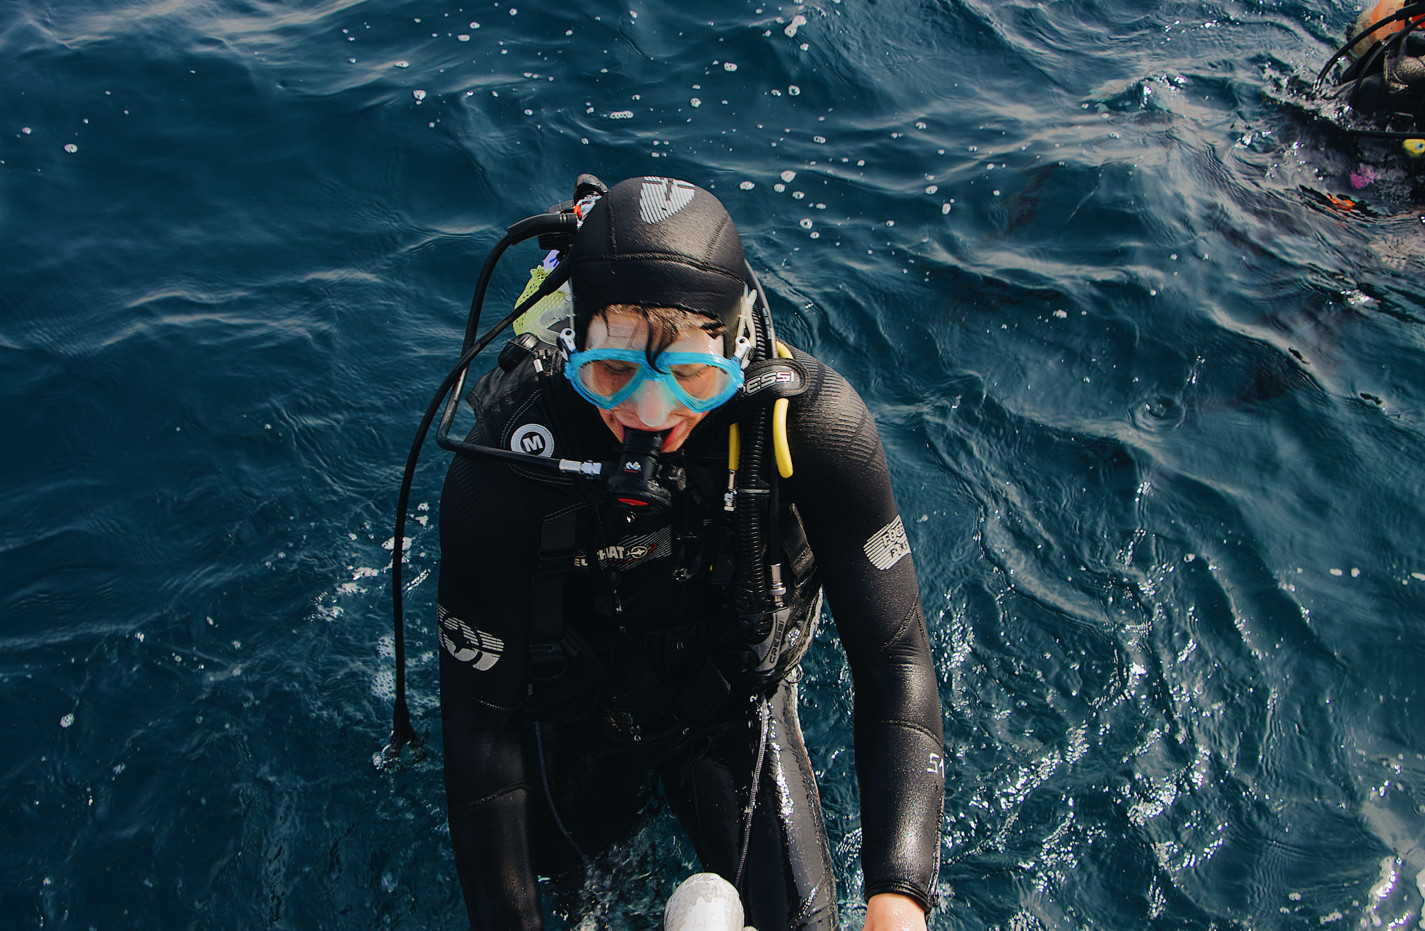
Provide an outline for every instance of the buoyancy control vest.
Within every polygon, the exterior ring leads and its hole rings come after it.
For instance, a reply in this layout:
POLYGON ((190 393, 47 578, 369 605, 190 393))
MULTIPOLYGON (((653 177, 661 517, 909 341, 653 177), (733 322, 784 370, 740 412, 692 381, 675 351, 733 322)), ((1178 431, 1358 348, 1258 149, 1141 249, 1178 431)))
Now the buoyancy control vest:
MULTIPOLYGON (((730 700, 770 690, 795 669, 812 642, 822 605, 820 576, 794 502, 777 500, 771 521, 775 550, 760 557, 782 567, 777 583, 784 590, 777 618, 744 604, 738 589, 744 555, 724 492, 726 448, 706 440, 693 449, 663 455, 663 468, 674 473, 671 509, 655 517, 629 521, 626 510, 611 507, 607 485, 595 477, 551 474, 538 466, 511 462, 506 466, 535 486, 542 527, 530 617, 530 687, 524 713, 539 721, 595 718, 613 738, 632 742, 677 738, 708 725, 730 700), (764 625, 776 622, 775 636, 764 625)), ((563 356, 551 345, 527 337, 509 342, 497 368, 480 378, 466 397, 478 420, 472 439, 501 449, 552 457, 580 433, 568 406, 581 404, 562 376, 563 356)), ((749 408, 711 417, 700 428, 716 434, 749 408)))

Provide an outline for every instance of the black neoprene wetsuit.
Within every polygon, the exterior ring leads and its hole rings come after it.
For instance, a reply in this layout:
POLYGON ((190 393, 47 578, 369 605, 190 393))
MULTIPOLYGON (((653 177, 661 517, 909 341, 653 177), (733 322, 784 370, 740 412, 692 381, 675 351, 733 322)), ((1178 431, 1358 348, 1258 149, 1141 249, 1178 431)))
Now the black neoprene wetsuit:
MULTIPOLYGON (((585 480, 478 455, 458 455, 449 470, 440 506, 441 695, 447 801, 452 841, 472 928, 542 929, 538 876, 568 865, 572 842, 590 854, 616 839, 648 796, 657 777, 705 867, 733 880, 742 862, 743 812, 762 735, 767 745, 741 887, 750 923, 762 930, 837 927, 831 862, 814 779, 796 718, 796 668, 788 670, 755 700, 726 646, 736 627, 725 591, 709 581, 707 548, 726 478, 729 411, 715 410, 688 435, 681 456, 693 480, 670 527, 621 527, 585 480), (582 650, 580 667, 553 681, 531 682, 531 616, 552 603, 582 650), (552 515, 576 515, 576 553, 567 572, 546 574, 551 559, 540 543, 552 515), (687 686, 710 675, 710 657, 733 685, 727 694, 687 686), (698 476, 714 477, 696 507, 698 476)), ((937 881, 944 778, 941 708, 916 578, 876 428, 862 400, 838 373, 803 353, 795 353, 808 372, 808 391, 791 399, 787 428, 795 475, 780 482, 781 500, 799 515, 853 675, 856 766, 861 799, 864 894, 902 893, 931 908, 937 881)), ((487 374, 472 394, 478 414, 471 442, 568 459, 610 460, 619 446, 595 409, 575 394, 561 374, 536 376, 527 364, 487 374)), ((802 595, 804 613, 819 610, 814 578, 802 595)))

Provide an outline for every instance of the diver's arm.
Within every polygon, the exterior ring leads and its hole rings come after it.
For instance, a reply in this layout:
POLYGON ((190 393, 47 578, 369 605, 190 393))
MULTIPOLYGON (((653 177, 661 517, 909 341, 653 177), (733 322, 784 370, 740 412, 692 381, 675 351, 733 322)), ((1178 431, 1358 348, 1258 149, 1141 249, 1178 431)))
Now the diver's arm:
POLYGON ((914 567, 891 489, 885 457, 874 424, 862 400, 836 372, 799 353, 809 372, 810 391, 794 400, 789 424, 796 500, 823 578, 838 630, 851 667, 855 689, 854 723, 857 769, 862 805, 862 862, 867 900, 884 893, 908 896, 927 910, 933 905, 937 883, 944 788, 942 711, 914 567))
POLYGON ((544 927, 538 887, 531 860, 527 832, 531 784, 525 769, 521 704, 526 688, 528 646, 525 633, 528 626, 533 538, 523 529, 538 526, 538 517, 527 515, 505 465, 456 457, 447 476, 440 509, 441 561, 439 592, 441 707, 447 808, 453 849, 471 926, 478 931, 537 931, 544 927))
MULTIPOLYGON (((479 708, 462 696, 442 669, 442 725, 448 817, 452 845, 471 928, 480 931, 540 931, 544 926, 537 881, 532 866, 527 831, 531 786, 526 776, 518 714, 479 708)), ((443 654, 441 666, 453 665, 453 661, 443 654)))

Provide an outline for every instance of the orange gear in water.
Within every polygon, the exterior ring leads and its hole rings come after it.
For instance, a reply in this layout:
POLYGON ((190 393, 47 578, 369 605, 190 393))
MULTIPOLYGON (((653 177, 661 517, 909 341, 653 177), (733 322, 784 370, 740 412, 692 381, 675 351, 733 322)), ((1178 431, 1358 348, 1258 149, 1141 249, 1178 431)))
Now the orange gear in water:
MULTIPOLYGON (((1375 6, 1362 12, 1353 25, 1350 35, 1353 39, 1400 10, 1404 4, 1404 0, 1381 0, 1375 6)), ((1389 24, 1373 32, 1367 40, 1358 45, 1352 44, 1350 53, 1353 58, 1358 58, 1372 49, 1381 41, 1405 28, 1405 23, 1402 21, 1389 24)), ((1415 23, 1425 22, 1425 15, 1412 18, 1415 23)))

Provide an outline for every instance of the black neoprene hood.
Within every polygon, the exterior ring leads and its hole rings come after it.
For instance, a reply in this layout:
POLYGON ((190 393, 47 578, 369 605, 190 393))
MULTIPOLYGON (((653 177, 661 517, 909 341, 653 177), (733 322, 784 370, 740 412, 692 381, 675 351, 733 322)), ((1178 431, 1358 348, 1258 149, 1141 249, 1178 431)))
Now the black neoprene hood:
POLYGON ((676 308, 715 318, 736 334, 743 296, 750 287, 739 232, 725 208, 711 193, 688 182, 658 177, 638 177, 619 182, 589 211, 573 244, 571 280, 575 313, 575 331, 581 345, 590 319, 599 309, 612 304, 676 308))

